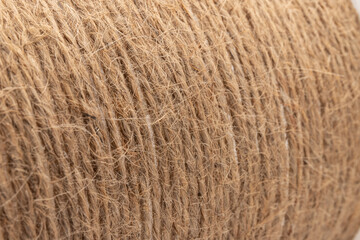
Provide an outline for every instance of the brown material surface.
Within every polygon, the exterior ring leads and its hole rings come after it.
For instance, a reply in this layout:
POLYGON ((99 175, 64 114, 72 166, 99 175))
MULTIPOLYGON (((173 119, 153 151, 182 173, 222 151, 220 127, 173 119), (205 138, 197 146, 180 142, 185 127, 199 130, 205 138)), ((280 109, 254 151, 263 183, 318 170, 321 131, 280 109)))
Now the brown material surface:
POLYGON ((217 239, 352 239, 360 224, 360 21, 349 0, 265 0, 192 1, 156 0, 146 1, 44 0, 32 1, 0 0, 0 239, 217 239))

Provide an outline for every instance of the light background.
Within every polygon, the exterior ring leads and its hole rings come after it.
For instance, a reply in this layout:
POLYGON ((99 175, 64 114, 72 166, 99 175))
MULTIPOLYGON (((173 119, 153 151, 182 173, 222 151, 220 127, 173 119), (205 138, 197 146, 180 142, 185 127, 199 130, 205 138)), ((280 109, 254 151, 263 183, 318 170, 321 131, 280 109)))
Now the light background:
POLYGON ((355 6, 355 7, 359 13, 360 15, 360 0, 352 0, 355 6))

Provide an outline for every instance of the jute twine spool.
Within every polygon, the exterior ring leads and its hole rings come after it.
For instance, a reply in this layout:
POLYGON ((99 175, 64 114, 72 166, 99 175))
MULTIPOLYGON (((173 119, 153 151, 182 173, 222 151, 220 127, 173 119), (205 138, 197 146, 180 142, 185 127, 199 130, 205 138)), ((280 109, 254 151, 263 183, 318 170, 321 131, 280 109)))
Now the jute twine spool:
POLYGON ((257 0, 229 1, 151 0, 146 1, 44 0, 5 0, 0 2, 0 239, 352 239, 360 224, 360 22, 350 0, 257 0))

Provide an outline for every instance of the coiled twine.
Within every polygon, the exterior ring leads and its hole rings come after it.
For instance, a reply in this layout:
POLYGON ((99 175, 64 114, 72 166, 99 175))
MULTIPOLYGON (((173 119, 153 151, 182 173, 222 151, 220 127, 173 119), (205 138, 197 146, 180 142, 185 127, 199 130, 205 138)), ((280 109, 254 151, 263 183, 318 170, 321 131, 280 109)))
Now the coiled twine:
POLYGON ((360 22, 350 0, 263 0, 224 1, 213 0, 195 1, 186 0, 106 1, 83 0, 5 0, 0 2, 0 239, 352 239, 360 224, 360 22))

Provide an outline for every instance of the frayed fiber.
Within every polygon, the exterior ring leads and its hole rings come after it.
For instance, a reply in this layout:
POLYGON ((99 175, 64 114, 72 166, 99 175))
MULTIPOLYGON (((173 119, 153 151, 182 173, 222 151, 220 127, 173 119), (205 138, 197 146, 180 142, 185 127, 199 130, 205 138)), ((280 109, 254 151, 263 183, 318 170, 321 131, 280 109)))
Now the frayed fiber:
POLYGON ((178 0, 111 0, 1 0, 0 5, 0 239, 297 239, 352 239, 360 225, 360 20, 350 0, 178 0))

